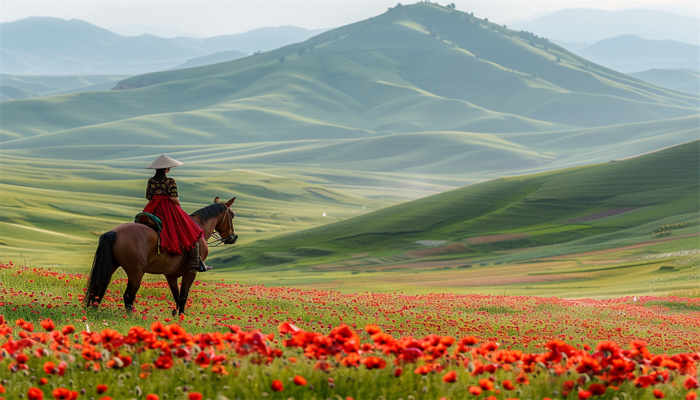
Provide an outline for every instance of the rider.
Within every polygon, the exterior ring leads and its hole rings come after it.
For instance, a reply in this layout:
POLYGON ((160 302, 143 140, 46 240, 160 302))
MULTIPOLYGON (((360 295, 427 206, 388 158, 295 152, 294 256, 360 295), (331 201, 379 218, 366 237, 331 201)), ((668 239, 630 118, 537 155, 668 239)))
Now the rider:
POLYGON ((182 208, 178 196, 177 186, 175 180, 166 176, 170 169, 184 164, 167 156, 162 155, 145 168, 150 169, 156 169, 155 175, 149 179, 145 196, 149 201, 143 211, 157 216, 161 219, 163 226, 160 236, 160 246, 166 253, 177 254, 187 253, 189 269, 203 272, 213 268, 204 264, 200 257, 199 248, 199 239, 205 235, 202 229, 182 208))

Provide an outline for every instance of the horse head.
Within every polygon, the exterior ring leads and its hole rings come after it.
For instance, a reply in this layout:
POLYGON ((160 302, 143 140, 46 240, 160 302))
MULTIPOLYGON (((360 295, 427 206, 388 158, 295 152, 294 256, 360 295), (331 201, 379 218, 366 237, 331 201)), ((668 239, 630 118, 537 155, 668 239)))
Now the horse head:
MULTIPOLYGON (((226 210, 223 215, 221 222, 215 228, 221 238, 222 244, 233 244, 237 241, 238 237, 234 230, 234 226, 233 219, 235 217, 235 213, 231 208, 236 198, 235 196, 228 201, 222 204, 226 205, 226 210)), ((219 203, 219 197, 214 198, 214 203, 219 203)))

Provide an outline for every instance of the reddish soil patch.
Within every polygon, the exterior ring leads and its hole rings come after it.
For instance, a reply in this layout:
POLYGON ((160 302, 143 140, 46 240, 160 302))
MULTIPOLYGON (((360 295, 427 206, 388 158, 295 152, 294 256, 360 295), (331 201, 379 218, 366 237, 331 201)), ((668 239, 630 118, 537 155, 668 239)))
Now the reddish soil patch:
POLYGON ((416 283, 417 286, 464 287, 491 286, 546 283, 576 279, 586 278, 587 276, 583 274, 568 274, 564 273, 562 274, 524 275, 525 276, 504 276, 478 277, 446 280, 432 281, 416 283))
POLYGON ((511 233, 507 234, 488 235, 469 238, 467 241, 471 244, 479 244, 496 242, 527 238, 529 234, 519 233, 511 233))
POLYGON ((675 240, 688 237, 699 236, 700 234, 690 234, 686 235, 676 236, 673 237, 656 239, 632 245, 602 250, 581 253, 577 253, 558 256, 546 257, 541 260, 556 259, 568 258, 575 257, 580 257, 611 253, 627 250, 645 247, 656 244, 675 240))
POLYGON ((600 219, 628 212, 637 209, 637 207, 621 207, 617 208, 614 208, 597 213, 587 216, 566 221, 568 223, 575 223, 586 222, 600 219))
POLYGON ((450 245, 433 248, 422 250, 412 251, 407 253, 410 257, 419 258, 441 255, 456 254, 471 252, 472 250, 465 245, 461 243, 455 243, 450 245))

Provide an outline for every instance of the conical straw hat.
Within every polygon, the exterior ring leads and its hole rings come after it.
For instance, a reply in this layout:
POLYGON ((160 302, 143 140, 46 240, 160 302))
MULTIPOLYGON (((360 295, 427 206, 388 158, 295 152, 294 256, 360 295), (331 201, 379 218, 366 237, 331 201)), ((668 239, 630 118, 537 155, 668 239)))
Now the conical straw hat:
POLYGON ((183 165, 183 162, 178 161, 164 155, 162 155, 146 167, 146 169, 161 169, 172 168, 177 167, 183 165))

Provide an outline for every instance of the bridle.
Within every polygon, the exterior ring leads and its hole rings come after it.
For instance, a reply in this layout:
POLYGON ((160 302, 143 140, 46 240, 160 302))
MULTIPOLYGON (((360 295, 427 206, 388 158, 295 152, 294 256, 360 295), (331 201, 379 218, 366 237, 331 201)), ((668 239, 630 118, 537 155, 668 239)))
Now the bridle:
POLYGON ((238 240, 238 235, 234 233, 234 227, 233 218, 235 217, 235 213, 229 208, 227 208, 224 216, 219 224, 215 228, 210 238, 210 242, 206 242, 209 247, 217 247, 221 245, 228 244, 233 244, 238 240), (223 237, 219 234, 218 230, 227 220, 231 221, 230 229, 227 237, 223 237))

